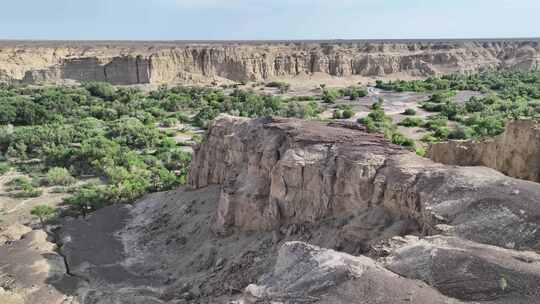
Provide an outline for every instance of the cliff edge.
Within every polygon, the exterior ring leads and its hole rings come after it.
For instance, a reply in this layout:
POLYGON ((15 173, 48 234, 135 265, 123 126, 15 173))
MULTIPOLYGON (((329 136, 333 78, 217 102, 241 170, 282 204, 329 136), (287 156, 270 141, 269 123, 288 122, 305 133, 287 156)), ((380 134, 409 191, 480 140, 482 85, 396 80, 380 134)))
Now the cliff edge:
POLYGON ((485 166, 496 170, 512 177, 528 180, 540 183, 540 125, 537 121, 531 120, 518 120, 508 122, 503 133, 493 138, 480 140, 451 141, 431 144, 428 150, 427 156, 437 162, 449 165, 470 166, 485 166))
POLYGON ((0 81, 32 83, 53 83, 67 80, 84 81, 106 81, 114 84, 205 83, 227 81, 251 81, 284 80, 305 76, 354 78, 363 79, 368 78, 402 79, 460 72, 472 72, 490 68, 500 68, 535 69, 539 67, 540 49, 539 40, 523 40, 431 41, 401 41, 281 42, 178 43, 110 42, 95 43, 73 42, 0 42, 0 81))

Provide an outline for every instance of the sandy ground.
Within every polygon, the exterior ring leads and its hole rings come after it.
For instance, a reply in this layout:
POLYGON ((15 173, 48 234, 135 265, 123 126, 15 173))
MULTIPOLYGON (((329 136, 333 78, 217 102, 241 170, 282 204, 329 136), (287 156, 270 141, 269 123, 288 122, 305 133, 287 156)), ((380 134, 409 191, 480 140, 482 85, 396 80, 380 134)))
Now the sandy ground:
POLYGON ((1 216, 0 228, 8 226, 17 223, 32 226, 38 224, 37 219, 30 215, 30 210, 37 205, 48 205, 53 207, 57 207, 68 194, 64 193, 53 193, 52 191, 54 187, 39 187, 44 191, 41 196, 34 198, 14 198, 9 196, 6 184, 13 179, 17 177, 21 177, 26 175, 13 170, 1 176, 0 177, 0 210, 4 210, 1 216))

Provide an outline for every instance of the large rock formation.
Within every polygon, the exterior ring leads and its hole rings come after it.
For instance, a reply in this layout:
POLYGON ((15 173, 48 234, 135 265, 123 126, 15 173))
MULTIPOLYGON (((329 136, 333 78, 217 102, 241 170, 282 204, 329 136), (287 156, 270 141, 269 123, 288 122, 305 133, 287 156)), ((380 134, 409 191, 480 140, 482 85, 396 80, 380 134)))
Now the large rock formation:
POLYGON ((209 128, 207 140, 197 149, 193 160, 189 182, 192 187, 198 188, 213 184, 222 184, 222 190, 214 225, 217 232, 226 233, 228 229, 236 227, 245 230, 271 230, 284 224, 315 223, 327 217, 364 212, 375 207, 381 207, 395 217, 404 217, 418 222, 424 233, 432 234, 442 230, 466 238, 503 247, 540 249, 540 225, 538 221, 540 188, 537 184, 509 178, 489 168, 448 167, 418 156, 388 142, 381 136, 355 130, 356 126, 327 125, 316 122, 267 118, 248 120, 223 115, 209 128))
POLYGON ((482 301, 492 303, 528 303, 538 298, 539 255, 525 250, 540 251, 539 209, 540 185, 511 178, 486 167, 450 167, 422 158, 389 143, 380 136, 366 133, 354 125, 337 125, 295 120, 266 118, 253 120, 222 116, 209 128, 207 141, 196 150, 189 182, 192 187, 199 188, 221 183, 222 189, 213 222, 215 232, 225 235, 238 231, 280 231, 292 225, 318 226, 330 219, 342 222, 333 234, 344 241, 333 245, 335 249, 361 253, 371 252, 386 268, 400 275, 396 277, 368 259, 353 257, 303 244, 285 244, 279 254, 274 270, 261 277, 257 284, 249 286, 241 303, 313 301, 319 303, 393 303, 408 296, 413 303, 454 303, 482 301), (362 249, 353 250, 342 244, 363 238, 362 249), (395 236, 411 233, 437 236, 423 239, 409 237, 401 240, 395 236), (422 281, 432 287, 415 289, 415 283, 409 279, 422 281), (396 286, 395 293, 383 292, 389 286, 396 286), (374 216, 374 209, 387 216, 374 216), (367 227, 378 227, 377 234, 367 227), (403 227, 405 219, 410 221, 407 228, 403 227))
POLYGON ((508 122, 504 133, 493 138, 482 140, 451 141, 432 144, 428 150, 427 156, 437 162, 449 165, 470 166, 484 166, 492 168, 505 174, 513 177, 538 182, 540 182, 540 124, 533 120, 521 120, 508 122))
POLYGON ((432 41, 365 41, 315 42, 189 43, 71 42, 1 42, 0 47, 0 81, 21 81, 29 83, 44 82, 57 82, 63 80, 92 81, 107 81, 116 84, 130 84, 188 82, 210 82, 215 80, 254 81, 273 79, 289 79, 297 76, 319 74, 330 76, 347 77, 351 76, 401 78, 426 76, 444 73, 476 71, 488 68, 504 67, 525 69, 538 68, 540 49, 539 40, 525 40, 432 41))

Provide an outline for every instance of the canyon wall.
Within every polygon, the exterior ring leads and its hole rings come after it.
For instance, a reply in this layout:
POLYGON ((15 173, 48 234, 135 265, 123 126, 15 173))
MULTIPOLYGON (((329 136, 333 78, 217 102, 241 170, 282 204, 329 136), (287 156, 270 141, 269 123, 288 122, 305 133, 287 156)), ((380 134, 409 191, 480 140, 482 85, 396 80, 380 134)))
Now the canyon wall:
POLYGON ((85 81, 106 81, 117 84, 202 83, 229 81, 251 81, 280 80, 313 75, 332 77, 402 78, 421 77, 458 72, 468 72, 500 67, 526 69, 538 69, 540 60, 540 45, 538 40, 523 40, 433 41, 371 41, 314 42, 246 42, 201 43, 97 42, 0 42, 0 81, 35 83, 52 83, 66 80, 85 81))
POLYGON ((432 144, 428 150, 427 156, 437 162, 450 165, 469 166, 484 166, 492 168, 509 176, 536 182, 540 182, 540 124, 532 120, 508 121, 504 133, 493 138, 482 140, 451 141, 432 144))

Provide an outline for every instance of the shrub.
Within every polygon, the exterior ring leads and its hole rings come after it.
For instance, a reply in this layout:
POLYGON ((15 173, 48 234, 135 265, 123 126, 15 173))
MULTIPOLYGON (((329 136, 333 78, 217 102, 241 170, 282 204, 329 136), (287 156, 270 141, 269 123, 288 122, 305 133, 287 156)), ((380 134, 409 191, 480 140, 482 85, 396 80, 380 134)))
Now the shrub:
POLYGON ((38 197, 44 192, 39 189, 35 188, 31 181, 26 177, 16 177, 7 183, 8 189, 9 192, 18 191, 10 194, 13 197, 19 198, 38 197))
POLYGON ((55 209, 49 206, 45 205, 40 205, 33 207, 30 212, 30 214, 38 218, 43 229, 45 226, 45 222, 55 214, 55 209))
POLYGON ((64 202, 70 206, 76 212, 84 217, 91 212, 99 209, 107 205, 108 201, 107 193, 105 187, 100 185, 92 184, 87 184, 74 191, 74 195, 65 199, 64 202))
POLYGON ((115 166, 107 168, 105 173, 109 183, 109 186, 107 190, 108 200, 113 203, 132 203, 136 199, 145 194, 149 189, 151 185, 151 172, 148 170, 139 166, 133 166, 128 169, 124 167, 115 166))
POLYGON ((358 123, 365 125, 367 130, 370 132, 380 132, 384 133, 389 140, 397 127, 392 123, 392 119, 387 116, 382 108, 380 108, 370 112, 366 117, 357 119, 358 123))
POLYGON ((166 141, 167 143, 167 146, 171 147, 168 144, 172 139, 172 138, 176 136, 177 132, 176 131, 172 129, 167 129, 169 130, 164 130, 162 133, 168 138, 165 138, 162 140, 162 144, 159 146, 163 146, 163 142, 166 141))
POLYGON ((342 114, 342 118, 345 119, 349 119, 353 117, 355 112, 350 109, 346 109, 344 110, 343 110, 342 114))
POLYGON ((338 91, 330 89, 324 89, 323 91, 322 98, 323 102, 328 103, 335 103, 335 102, 340 96, 338 91))
POLYGON ((439 115, 443 115, 445 116, 449 119, 451 120, 455 120, 459 117, 458 116, 463 114, 466 112, 464 106, 453 102, 447 102, 442 106, 440 112, 442 113, 439 115))
POLYGON ((190 118, 189 117, 186 113, 179 112, 175 114, 176 119, 180 122, 182 123, 186 123, 190 122, 190 118))
POLYGON ((403 115, 406 115, 411 116, 416 115, 416 110, 411 108, 407 108, 403 113, 403 115))
POLYGON ((58 186, 56 187, 55 187, 51 189, 51 193, 69 193, 70 189, 70 187, 58 186))
POLYGON ((106 100, 112 100, 115 94, 115 90, 113 86, 112 85, 108 83, 98 82, 92 82, 84 85, 84 86, 89 93, 93 96, 105 99, 106 100))
POLYGON ((6 182, 6 186, 8 186, 8 191, 12 191, 19 190, 27 189, 33 187, 33 186, 30 180, 26 177, 16 177, 8 182, 7 184, 6 182))
POLYGON ((416 117, 406 117, 404 120, 399 123, 400 126, 411 127, 417 127, 422 126, 424 122, 422 118, 416 117))
POLYGON ((377 122, 383 122, 387 120, 390 120, 382 109, 376 109, 372 111, 367 116, 377 122))
POLYGON ((447 139, 450 133, 450 129, 447 127, 438 127, 434 128, 433 136, 441 140, 447 139))
POLYGON ((5 162, 0 162, 0 175, 2 175, 10 171, 11 169, 11 167, 9 163, 5 162))
POLYGON ((436 103, 445 103, 450 101, 451 97, 455 96, 457 92, 453 91, 446 91, 444 92, 438 92, 432 95, 430 99, 429 98, 429 102, 436 103))
POLYGON ((340 90, 340 94, 343 96, 349 96, 350 100, 355 100, 361 97, 364 97, 368 95, 368 93, 366 89, 362 87, 356 86, 351 86, 340 90))
POLYGON ((359 123, 365 126, 367 130, 371 132, 376 131, 378 130, 376 122, 370 117, 368 116, 366 117, 360 118, 356 121, 359 123))
POLYGON ((178 120, 175 118, 168 118, 161 121, 161 126, 164 127, 172 127, 177 125, 178 124, 178 120))
POLYGON ((310 102, 306 104, 301 103, 294 101, 288 103, 282 114, 287 117, 308 118, 316 117, 321 111, 321 110, 316 102, 310 102))
POLYGON ((374 110, 379 110, 383 109, 384 99, 381 97, 379 97, 377 102, 373 103, 371 107, 373 111, 374 110))
POLYGON ((316 98, 313 96, 296 96, 288 99, 288 101, 316 101, 316 98))
POLYGON ((501 134, 504 130, 505 122, 503 117, 499 115, 491 115, 474 115, 469 118, 466 122, 467 126, 471 127, 477 135, 482 137, 487 136, 493 136, 501 134))
POLYGON ((421 104, 421 108, 429 112, 438 112, 442 111, 443 107, 443 104, 430 102, 425 102, 421 104))
POLYGON ((391 139, 392 143, 406 147, 414 147, 415 145, 414 140, 408 138, 402 134, 401 133, 395 132, 394 134, 393 132, 391 139))
POLYGON ((110 123, 110 130, 107 135, 110 138, 122 145, 140 149, 154 147, 160 138, 158 130, 154 127, 146 126, 142 122, 135 118, 123 118, 110 123))
POLYGON ((447 126, 448 121, 446 118, 438 116, 432 116, 427 119, 428 120, 424 123, 424 127, 428 129, 429 130, 433 131, 438 128, 447 126))
POLYGON ((487 107, 488 106, 484 103, 484 99, 482 99, 474 96, 470 98, 465 104, 466 111, 470 113, 475 112, 480 112, 484 111, 487 107))
POLYGON ((74 184, 76 180, 75 179, 69 172, 67 169, 58 167, 54 167, 49 170, 43 180, 43 184, 50 186, 68 186, 74 184))
POLYGON ((473 129, 468 127, 458 126, 457 128, 453 130, 448 134, 448 138, 450 139, 459 140, 468 139, 474 137, 475 133, 473 129))
POLYGON ((438 138, 434 137, 432 133, 427 133, 429 134, 424 135, 421 140, 421 141, 429 143, 433 143, 439 141, 438 138))

